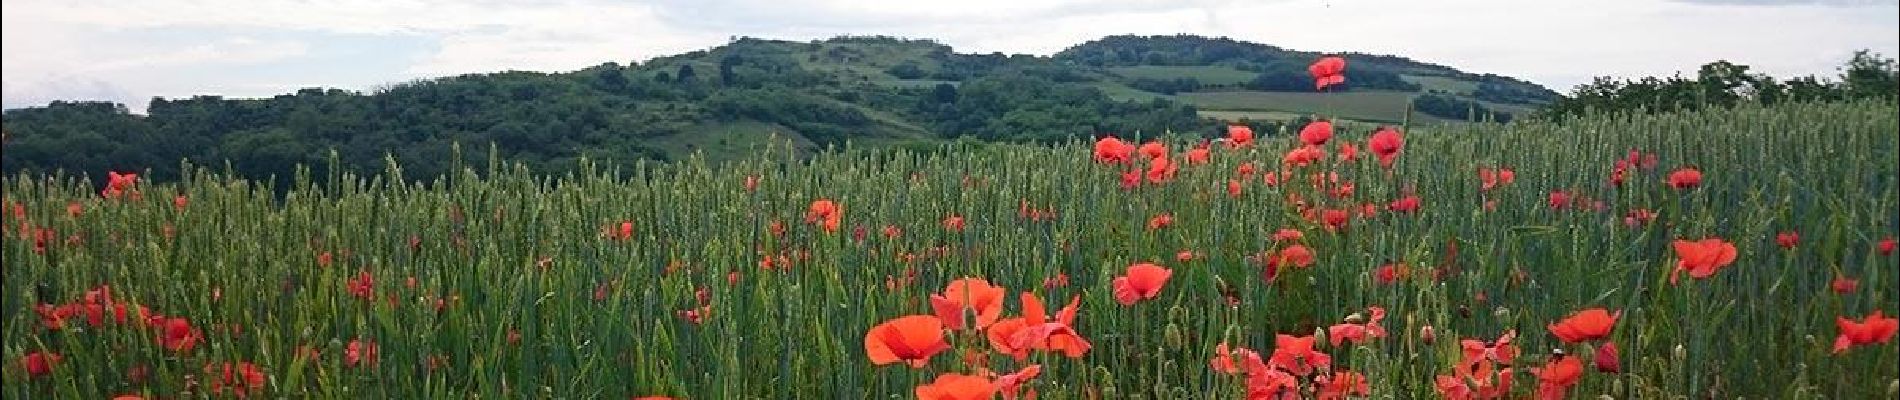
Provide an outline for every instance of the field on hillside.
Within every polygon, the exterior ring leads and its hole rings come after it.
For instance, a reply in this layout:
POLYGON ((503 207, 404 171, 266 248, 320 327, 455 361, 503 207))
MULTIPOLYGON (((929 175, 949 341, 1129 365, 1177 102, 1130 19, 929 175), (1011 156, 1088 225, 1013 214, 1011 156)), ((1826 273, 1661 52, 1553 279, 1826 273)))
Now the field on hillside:
POLYGON ((1891 398, 1900 369, 1891 314, 1900 310, 1894 237, 1900 227, 1899 122, 1890 103, 1860 102, 1527 123, 1433 125, 1398 134, 1341 129, 1327 139, 1272 136, 1243 146, 1197 149, 1185 137, 1139 148, 1092 142, 1051 147, 969 146, 928 153, 849 149, 800 159, 783 146, 757 146, 752 157, 718 164, 701 159, 548 177, 502 164, 459 166, 454 175, 420 184, 349 175, 303 176, 287 191, 193 167, 181 183, 154 183, 123 177, 17 176, 4 181, 0 395, 9 398, 216 397, 313 398, 990 398, 1032 394, 1043 399, 1352 398, 1891 398))
POLYGON ((1143 79, 1170 80, 1180 78, 1192 78, 1204 85, 1237 85, 1253 80, 1259 73, 1236 69, 1232 67, 1223 65, 1191 66, 1165 66, 1144 65, 1140 66, 1117 67, 1108 69, 1115 74, 1129 79, 1143 79))
MULTIPOLYGON (((1354 91, 1337 93, 1307 92, 1225 91, 1178 93, 1175 98, 1206 110, 1233 111, 1277 111, 1322 110, 1317 114, 1332 115, 1350 119, 1396 123, 1402 120, 1414 93, 1383 91, 1354 91)), ((1438 121, 1437 118, 1414 113, 1414 118, 1438 121)))

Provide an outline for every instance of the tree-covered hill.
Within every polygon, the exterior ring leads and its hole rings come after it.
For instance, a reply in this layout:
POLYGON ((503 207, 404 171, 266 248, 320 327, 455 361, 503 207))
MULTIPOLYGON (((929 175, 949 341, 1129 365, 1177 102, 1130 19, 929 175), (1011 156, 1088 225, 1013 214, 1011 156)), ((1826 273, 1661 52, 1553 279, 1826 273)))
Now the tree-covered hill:
MULTIPOLYGON (((1555 92, 1510 78, 1472 74, 1399 57, 1347 54, 1348 93, 1313 93, 1303 67, 1319 55, 1246 42, 1188 36, 1146 37, 1117 36, 1082 44, 1051 57, 961 53, 933 41, 870 36, 802 42, 741 38, 722 46, 630 64, 612 62, 565 73, 509 72, 474 74, 393 84, 366 92, 313 88, 268 98, 239 99, 210 96, 151 100, 143 116, 111 103, 69 102, 5 111, 4 172, 65 170, 98 174, 105 170, 151 169, 151 179, 172 179, 181 158, 218 166, 226 162, 245 175, 288 177, 299 164, 321 167, 333 149, 344 166, 360 171, 380 170, 385 156, 394 155, 414 177, 443 173, 452 142, 479 148, 493 142, 504 157, 547 172, 569 167, 581 156, 625 162, 640 158, 675 159, 697 152, 719 161, 771 141, 789 141, 806 149, 847 143, 871 146, 931 146, 939 140, 962 137, 1005 142, 1057 142, 1106 133, 1216 135, 1224 124, 1241 119, 1268 134, 1317 114, 1382 123, 1398 122, 1416 95, 1435 94, 1481 106, 1528 110, 1549 100, 1555 92), (1194 84, 1193 76, 1221 77, 1194 84)), ((481 162, 486 152, 470 151, 468 161, 481 162)), ((1428 117, 1425 121, 1463 118, 1428 117)))

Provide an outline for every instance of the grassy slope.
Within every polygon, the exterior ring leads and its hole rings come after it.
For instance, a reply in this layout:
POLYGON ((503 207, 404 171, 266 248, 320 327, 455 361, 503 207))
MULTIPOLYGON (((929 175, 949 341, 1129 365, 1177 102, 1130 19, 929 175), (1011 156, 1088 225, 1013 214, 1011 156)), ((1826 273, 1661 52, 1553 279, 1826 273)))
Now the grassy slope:
MULTIPOLYGON (((1220 65, 1202 66, 1145 66, 1115 67, 1098 70, 1100 80, 1091 84, 1112 98, 1133 101, 1170 100, 1195 105, 1204 117, 1226 120, 1285 120, 1316 114, 1370 124, 1390 124, 1402 122, 1410 100, 1421 93, 1382 91, 1327 93, 1231 90, 1183 93, 1168 95, 1140 90, 1125 85, 1128 80, 1192 78, 1209 85, 1238 85, 1253 78, 1255 73, 1220 65)), ((940 71, 941 65, 931 57, 932 47, 900 44, 824 42, 826 43, 778 43, 779 48, 791 53, 804 69, 834 73, 846 82, 867 82, 900 87, 929 87, 944 83, 955 85, 961 82, 929 79, 898 79, 884 70, 905 62, 915 63, 928 74, 940 71)), ((858 144, 930 142, 938 136, 897 116, 850 104, 879 121, 879 128, 852 140, 858 144)), ((806 146, 811 143, 789 127, 746 121, 708 125, 710 131, 730 131, 739 136, 725 141, 742 143, 774 131, 806 146)), ((1448 92, 1467 99, 1478 84, 1472 81, 1439 75, 1433 71, 1416 71, 1403 77, 1425 89, 1448 92)), ((719 148, 717 136, 663 137, 660 146, 670 152, 691 148, 719 148)), ((716 61, 725 49, 716 49, 700 57, 674 61, 691 63, 700 71, 716 71, 716 61)), ((1528 106, 1483 102, 1487 107, 1519 114, 1533 110, 1528 106)), ((1412 113, 1412 123, 1450 122, 1454 120, 1412 113)))
POLYGON ((1109 68, 1110 72, 1128 79, 1137 79, 1144 78, 1162 80, 1170 80, 1180 78, 1192 78, 1205 85, 1230 85, 1243 83, 1252 80, 1257 74, 1253 72, 1244 71, 1225 66, 1213 65, 1211 66, 1138 66, 1109 68))
MULTIPOLYGON (((1167 95, 1139 90, 1118 82, 1098 82, 1094 85, 1113 98, 1140 101, 1161 98, 1189 103, 1202 110, 1201 115, 1225 120, 1246 119, 1289 119, 1308 114, 1323 114, 1345 119, 1383 123, 1400 123, 1411 99, 1421 93, 1382 91, 1369 91, 1338 93, 1276 92, 1229 90, 1182 93, 1167 95)), ((1143 78, 1160 79, 1193 78, 1205 84, 1225 85, 1242 83, 1252 78, 1253 73, 1222 66, 1136 66, 1108 68, 1114 75, 1129 79, 1143 78)), ((1422 86, 1425 91, 1436 90, 1451 93, 1470 100, 1469 94, 1477 88, 1477 82, 1443 76, 1425 75, 1406 75, 1404 79, 1422 86)), ((1488 102, 1481 102, 1488 107, 1507 112, 1520 113, 1531 111, 1532 107, 1488 102)), ((1413 122, 1445 122, 1454 120, 1413 113, 1413 122)))
MULTIPOLYGON (((870 363, 863 340, 873 325, 899 316, 932 313, 926 297, 960 276, 985 277, 1012 296, 1028 290, 1055 304, 1080 297, 1074 330, 1096 346, 1078 359, 1035 350, 1044 375, 1027 383, 1045 398, 1243 398, 1242 378, 1211 372, 1206 365, 1218 343, 1271 352, 1278 334, 1304 336, 1373 305, 1387 309, 1387 336, 1359 344, 1314 347, 1371 380, 1369 398, 1436 398, 1433 376, 1451 374, 1461 355, 1459 339, 1489 339, 1516 328, 1515 395, 1528 397, 1552 348, 1591 358, 1593 344, 1562 344, 1544 327, 1586 307, 1623 312, 1609 338, 1622 349, 1622 374, 1587 372, 1568 393, 1576 398, 1881 398, 1900 367, 1892 342, 1830 354, 1835 317, 1895 310, 1894 256, 1875 253, 1873 241, 1894 235, 1896 174, 1895 119, 1890 103, 1846 103, 1634 116, 1599 116, 1556 124, 1452 125, 1417 130, 1390 171, 1369 160, 1297 172, 1335 172, 1358 185, 1353 200, 1336 202, 1299 179, 1273 187, 1252 179, 1238 199, 1214 193, 1242 162, 1276 166, 1293 139, 1269 138, 1251 150, 1219 150, 1207 165, 1185 165, 1172 183, 1121 190, 1118 169, 1094 163, 1085 144, 1055 147, 1008 146, 936 157, 886 153, 822 155, 796 167, 779 168, 773 153, 713 168, 650 166, 627 176, 533 177, 499 168, 430 188, 378 184, 353 176, 339 190, 275 197, 244 182, 197 174, 190 184, 139 184, 146 196, 110 201, 72 178, 8 180, 3 197, 28 210, 22 220, 86 240, 53 240, 40 255, 31 239, 7 240, 3 344, 11 364, 30 351, 58 352, 65 358, 52 375, 28 378, 20 366, 5 367, 0 398, 105 398, 124 393, 206 395, 206 364, 252 361, 270 381, 248 395, 271 398, 627 397, 661 395, 695 398, 904 398, 940 373, 972 373, 964 353, 987 354, 982 367, 1007 372, 1026 364, 994 352, 981 334, 961 331, 921 369, 870 363), (33 304, 76 302, 104 282, 115 300, 189 321, 202 338, 194 351, 166 351, 138 324, 92 326, 82 314, 49 331, 33 304), (1736 261, 1708 278, 1666 283, 1673 239, 1714 236, 1735 243, 1736 261), (1289 193, 1331 204, 1379 203, 1411 193, 1424 198, 1418 214, 1352 218, 1341 232, 1302 218, 1289 193), (1302 230, 1315 262, 1268 282, 1250 256, 1282 248, 1269 234, 1281 226, 1302 230), (1156 297, 1117 305, 1111 283, 1130 264, 1154 259, 1175 272, 1156 297), (1660 155, 1662 168, 1635 170, 1627 187, 1607 187, 1604 174, 1631 147, 1660 155), (843 231, 827 233, 800 220, 816 197, 844 205, 843 231), (1551 210, 1545 200, 1553 189, 1604 200, 1604 212, 1551 210), (1700 165, 1709 175, 1698 190, 1672 190, 1663 179, 1677 165, 1700 165), (1475 167, 1515 167, 1523 180, 1480 192, 1475 167), (366 368, 344 362, 345 343, 361 340, 383 349, 366 368), (1416 271, 1392 284, 1375 284, 1371 269, 1396 260, 1416 271), (855 242, 850 227, 886 225, 905 233, 855 242), (1653 224, 1627 227, 1621 216, 1635 208, 1659 212, 1653 224), (1863 279, 1853 294, 1834 294, 1827 286, 1836 275, 1863 279), (1018 217, 1024 202, 1061 213, 1047 222, 1018 217), (1781 250, 1771 240, 1781 229, 1801 232, 1800 246, 1781 250), (599 231, 624 220, 634 227, 626 239, 603 238, 599 231), (969 218, 967 230, 946 231, 940 221, 952 214, 969 218), (755 265, 776 253, 796 267, 763 270, 755 265), (1156 233, 1145 221, 1163 211, 1177 223, 1156 233), (109 378, 148 365, 145 383, 109 378), (680 315, 702 302, 709 306, 701 324, 680 315), (1419 338, 1422 325, 1436 327, 1436 341, 1419 338), (192 199, 186 208, 170 204, 173 193, 192 199), (1183 248, 1198 254, 1191 262, 1173 258, 1183 248), (767 233, 775 221, 785 221, 783 236, 767 233)), ((1010 297, 1002 307, 1007 318, 1024 313, 1022 302, 1010 297)))

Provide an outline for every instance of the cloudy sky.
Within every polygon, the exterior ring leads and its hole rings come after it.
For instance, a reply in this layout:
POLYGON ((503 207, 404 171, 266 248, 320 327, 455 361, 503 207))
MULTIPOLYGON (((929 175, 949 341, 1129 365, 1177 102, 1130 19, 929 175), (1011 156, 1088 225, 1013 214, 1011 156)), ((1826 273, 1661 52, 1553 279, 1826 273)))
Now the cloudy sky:
POLYGON ((205 94, 245 97, 267 96, 315 86, 360 90, 413 79, 502 70, 568 71, 609 61, 629 62, 720 45, 733 36, 804 40, 847 34, 873 34, 936 39, 964 52, 1050 54, 1074 44, 1112 34, 1193 34, 1229 37, 1303 50, 1398 54, 1466 70, 1517 76, 1563 91, 1594 76, 1666 75, 1722 58, 1775 75, 1831 74, 1855 49, 1867 48, 1889 55, 1900 53, 1900 6, 1893 0, 1498 1, 1494 0, 969 0, 945 1, 797 0, 468 0, 263 0, 241 1, 165 0, 110 2, 59 0, 9 0, 1 4, 0 99, 8 109, 59 99, 114 100, 140 110, 152 96, 174 97, 205 94))

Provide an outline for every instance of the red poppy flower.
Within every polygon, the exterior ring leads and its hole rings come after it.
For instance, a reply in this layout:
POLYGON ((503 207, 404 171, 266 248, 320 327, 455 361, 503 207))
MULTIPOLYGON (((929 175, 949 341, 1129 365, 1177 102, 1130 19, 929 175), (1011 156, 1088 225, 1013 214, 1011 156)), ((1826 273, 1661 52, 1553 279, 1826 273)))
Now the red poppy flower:
POLYGON ((1148 230, 1153 231, 1171 226, 1174 222, 1173 218, 1171 213, 1163 213, 1152 216, 1147 225, 1148 230))
POLYGON ((1112 282, 1113 293, 1118 302, 1124 305, 1131 305, 1140 300, 1156 298, 1173 272, 1169 269, 1150 263, 1138 263, 1128 267, 1124 276, 1117 277, 1112 282))
POLYGON ((24 369, 27 373, 29 379, 36 378, 50 374, 56 365, 61 361, 62 357, 59 354, 42 351, 39 351, 27 354, 21 358, 21 363, 24 369))
POLYGON ((1511 368, 1496 369, 1492 363, 1486 362, 1466 368, 1457 368, 1452 375, 1437 375, 1434 384, 1436 390, 1447 399, 1503 399, 1509 397, 1514 374, 1511 368))
POLYGON ((1104 163, 1126 163, 1131 161, 1135 150, 1134 146, 1112 136, 1105 136, 1097 141, 1094 148, 1094 154, 1096 161, 1104 163))
POLYGON ((1842 353, 1852 346, 1883 344, 1891 340, 1900 328, 1900 320, 1883 316, 1881 310, 1876 310, 1858 322, 1842 317, 1837 317, 1837 326, 1839 333, 1832 350, 1836 354, 1842 353))
POLYGON ((1173 178, 1178 170, 1178 166, 1164 156, 1154 158, 1150 160, 1150 165, 1147 171, 1146 176, 1149 182, 1158 184, 1167 182, 1173 178))
POLYGON ((1897 243, 1895 237, 1888 237, 1877 243, 1877 249, 1881 255, 1885 256, 1893 254, 1896 248, 1897 243))
POLYGON ((1150 141, 1143 144, 1138 147, 1138 153, 1146 159, 1166 158, 1168 154, 1166 146, 1158 141, 1150 141))
POLYGON ((1478 173, 1481 183, 1481 190, 1487 191, 1499 187, 1510 184, 1514 182, 1515 174, 1514 170, 1502 167, 1495 169, 1480 167, 1478 173))
POLYGON ((997 390, 996 386, 990 380, 980 376, 946 373, 938 376, 932 383, 915 387, 915 393, 920 400, 985 400, 993 398, 997 390))
POLYGON ((1376 282, 1382 284, 1394 284, 1405 279, 1409 274, 1409 267, 1402 263, 1389 263, 1376 268, 1373 275, 1376 282))
POLYGON ((1311 336, 1298 337, 1284 334, 1278 334, 1275 340, 1275 349, 1267 363, 1270 366, 1279 368, 1298 376, 1310 375, 1315 370, 1327 370, 1330 366, 1330 356, 1325 353, 1314 350, 1315 338, 1311 336))
POLYGON ((108 171, 108 185, 101 191, 101 196, 108 199, 118 199, 127 192, 132 190, 137 181, 138 177, 137 173, 121 173, 113 171, 108 171))
POLYGON ((819 199, 812 202, 805 217, 807 223, 812 224, 820 224, 826 232, 833 232, 837 231, 841 223, 841 219, 843 210, 841 205, 829 199, 819 199))
POLYGON ((228 387, 236 397, 243 398, 261 393, 265 386, 266 377, 262 370, 253 363, 247 362, 210 364, 205 367, 205 373, 211 381, 211 393, 222 394, 228 387))
POLYGON ((1368 141, 1368 147, 1379 159, 1382 166, 1386 168, 1390 168, 1403 147, 1403 136, 1401 132, 1391 127, 1382 126, 1372 134, 1368 141))
POLYGON ((1302 142, 1309 146, 1320 146, 1325 144, 1333 137, 1333 126, 1331 122, 1326 120, 1317 120, 1309 123, 1301 129, 1299 136, 1302 142))
POLYGON ((1334 56, 1325 56, 1317 60, 1309 66, 1308 70, 1315 81, 1316 90, 1322 90, 1331 86, 1345 83, 1344 73, 1346 64, 1342 57, 1334 56))
POLYGON ((1028 351, 1033 349, 1055 351, 1072 358, 1080 358, 1093 346, 1072 328, 1079 307, 1080 295, 1073 297, 1070 303, 1058 312, 1054 320, 1049 320, 1043 302, 1032 293, 1025 292, 1020 296, 1025 311, 1022 317, 1003 319, 990 326, 985 333, 990 343, 998 352, 1010 355, 1018 360, 1025 359, 1028 351))
POLYGON ((1414 213, 1419 209, 1421 201, 1419 197, 1415 195, 1409 195, 1389 203, 1387 209, 1391 211, 1405 213, 1414 213))
POLYGON ((1550 208, 1554 210, 1561 210, 1567 207, 1571 204, 1571 195, 1564 191, 1551 191, 1548 196, 1548 203, 1550 208))
POLYGON ((1327 336, 1331 344, 1336 347, 1346 342, 1357 344, 1362 344, 1371 339, 1385 337, 1385 332, 1379 323, 1385 316, 1385 310, 1381 307, 1368 307, 1370 318, 1363 323, 1359 322, 1356 313, 1343 323, 1334 325, 1328 328, 1327 336))
POLYGON ((1239 124, 1230 124, 1227 129, 1228 142, 1231 147, 1247 147, 1252 145, 1254 141, 1255 135, 1250 126, 1239 124))
POLYGON ((1577 312, 1558 322, 1549 325, 1547 329, 1565 343, 1575 343, 1608 338, 1618 317, 1603 308, 1591 308, 1577 312))
POLYGON ((873 327, 865 335, 865 348, 868 356, 874 365, 884 365, 896 362, 906 362, 914 368, 923 368, 932 356, 950 347, 944 340, 943 320, 937 317, 922 315, 909 315, 888 320, 873 327))
POLYGON ((186 196, 182 195, 178 195, 174 197, 173 202, 175 209, 182 210, 186 208, 188 204, 188 200, 186 196))
POLYGON ((1323 400, 1345 399, 1351 397, 1364 397, 1370 394, 1369 380, 1362 374, 1352 371, 1339 371, 1333 373, 1331 377, 1322 376, 1317 379, 1320 383, 1316 399, 1323 400))
POLYGON ((1321 211, 1321 223, 1330 231, 1338 230, 1344 227, 1348 222, 1350 215, 1346 210, 1328 209, 1321 211))
POLYGON ((1667 179, 1669 186, 1675 189, 1686 189, 1698 187, 1701 183, 1702 179, 1702 173, 1698 170, 1692 167, 1683 167, 1669 174, 1667 179))
POLYGON ((1299 230, 1288 228, 1282 228, 1275 232, 1272 238, 1274 242, 1285 241, 1297 241, 1303 239, 1303 233, 1299 230))
POLYGON ((1070 282, 1066 273, 1057 273, 1056 275, 1045 278, 1044 285, 1045 288, 1067 287, 1070 282))
POLYGON ((625 240, 632 238, 634 225, 631 221, 622 221, 619 225, 616 235, 616 239, 625 240))
POLYGON ((1844 276, 1838 276, 1831 282, 1830 286, 1833 291, 1838 294, 1844 295, 1853 293, 1858 287, 1858 280, 1854 279, 1850 279, 1844 276))
POLYGON ((1341 141, 1337 156, 1339 161, 1347 163, 1355 161, 1359 153, 1359 148, 1353 143, 1349 141, 1341 141))
POLYGON ((1297 400, 1301 392, 1301 383, 1295 376, 1279 369, 1270 367, 1256 359, 1249 359, 1248 376, 1246 380, 1246 399, 1283 400, 1297 400))
POLYGON ((1493 361, 1499 363, 1510 364, 1518 354, 1518 348, 1512 343, 1515 337, 1515 330, 1507 331, 1496 340, 1488 345, 1484 341, 1473 339, 1460 340, 1460 345, 1463 352, 1463 357, 1460 364, 1466 366, 1483 362, 1493 361))
POLYGON ((1627 227, 1636 228, 1647 224, 1654 221, 1657 216, 1655 212, 1645 209, 1640 208, 1629 211, 1624 218, 1624 222, 1627 227))
POLYGON ((1208 163, 1210 156, 1210 150, 1202 144, 1201 146, 1197 146, 1187 152, 1187 160, 1189 165, 1202 165, 1208 163))
POLYGON ((1210 368, 1217 372, 1232 375, 1241 372, 1241 362, 1249 359, 1258 360, 1259 356, 1255 351, 1241 347, 1235 347, 1230 350, 1229 345, 1224 341, 1216 345, 1214 358, 1210 359, 1210 368), (1235 356, 1239 356, 1238 361, 1235 356))
POLYGON ((1237 175, 1237 179, 1242 180, 1249 180, 1256 171, 1256 167, 1252 161, 1248 161, 1243 163, 1236 167, 1235 175, 1237 175))
POLYGON ((1291 150, 1283 156, 1283 164, 1299 167, 1303 167, 1324 159, 1327 154, 1318 146, 1307 145, 1291 150))
POLYGON ((681 319, 691 324, 698 325, 703 323, 706 318, 710 316, 711 305, 704 305, 699 307, 680 310, 676 312, 681 319))
MULTIPOLYGON (((1021 369, 1015 372, 998 377, 994 382, 995 389, 1000 392, 1005 400, 1013 400, 1019 398, 1023 384, 1039 375, 1041 371, 1040 365, 1032 364, 1021 369)), ((1028 398, 1032 399, 1036 396, 1034 389, 1031 389, 1028 398)))
POLYGON ((202 338, 202 332, 191 325, 187 319, 178 317, 159 318, 160 335, 158 340, 162 347, 177 352, 186 352, 192 350, 202 338))
POLYGON ((377 359, 377 347, 374 342, 370 342, 358 340, 353 340, 346 345, 344 352, 346 366, 354 367, 360 364, 364 366, 373 366, 377 359))
POLYGON ((1142 171, 1135 169, 1130 169, 1122 174, 1120 177, 1121 188, 1126 189, 1133 189, 1140 186, 1143 178, 1142 171))
POLYGON ((1541 368, 1533 368, 1533 374, 1539 378, 1539 385, 1537 390, 1538 398, 1543 399, 1562 399, 1569 389, 1578 383, 1584 372, 1581 360, 1577 357, 1569 357, 1559 355, 1541 368))
POLYGON ((965 219, 960 216, 952 214, 953 215, 948 216, 943 220, 943 224, 946 229, 953 232, 961 232, 965 226, 965 219))
POLYGON ((351 295, 364 300, 373 300, 374 287, 375 281, 372 275, 366 271, 360 271, 357 276, 346 281, 346 288, 351 295))
POLYGON ((1596 368, 1599 372, 1610 373, 1620 373, 1620 359, 1618 349, 1614 342, 1606 342, 1602 346, 1598 348, 1593 360, 1596 368))
POLYGON ((1688 271, 1693 278, 1701 279, 1708 278, 1721 269, 1734 262, 1737 255, 1737 249, 1733 245, 1719 238, 1708 238, 1698 241, 1677 240, 1673 242, 1673 248, 1679 259, 1676 269, 1672 270, 1669 281, 1673 284, 1677 282, 1679 272, 1688 271))
POLYGON ((1775 238, 1777 245, 1785 249, 1792 249, 1799 243, 1799 236, 1797 232, 1793 231, 1785 231, 1777 234, 1775 238))
POLYGON ((1311 266, 1315 261, 1314 253, 1308 247, 1298 244, 1293 244, 1279 251, 1278 251, 1274 257, 1268 260, 1268 263, 1273 266, 1296 267, 1303 268, 1311 266))
POLYGON ((965 278, 950 282, 940 294, 933 294, 930 298, 933 310, 947 328, 953 330, 964 329, 964 310, 975 310, 976 318, 976 329, 984 328, 995 322, 1000 316, 1006 289, 993 285, 981 278, 965 278))

